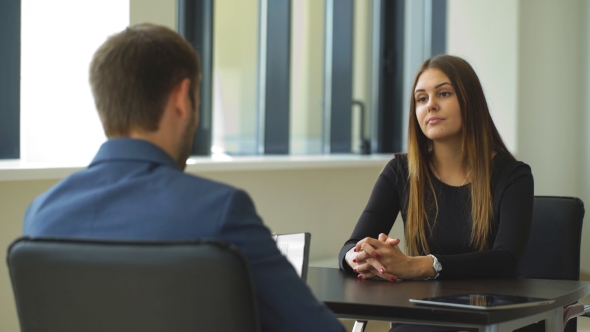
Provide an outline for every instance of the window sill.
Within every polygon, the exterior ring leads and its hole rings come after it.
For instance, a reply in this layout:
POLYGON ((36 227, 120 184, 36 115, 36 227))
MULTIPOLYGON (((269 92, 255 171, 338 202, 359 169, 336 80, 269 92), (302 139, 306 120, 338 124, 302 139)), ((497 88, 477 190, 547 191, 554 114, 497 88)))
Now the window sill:
MULTIPOLYGON (((224 155, 216 155, 208 157, 193 157, 188 160, 186 171, 190 173, 214 172, 249 171, 272 170, 290 170, 313 169, 370 167, 382 167, 391 158, 391 154, 356 155, 352 154, 343 154, 339 155, 280 156, 251 156, 235 157, 224 155)), ((45 180, 62 179, 77 171, 87 167, 82 163, 57 164, 39 163, 28 163, 17 160, 0 161, 0 181, 45 180)))

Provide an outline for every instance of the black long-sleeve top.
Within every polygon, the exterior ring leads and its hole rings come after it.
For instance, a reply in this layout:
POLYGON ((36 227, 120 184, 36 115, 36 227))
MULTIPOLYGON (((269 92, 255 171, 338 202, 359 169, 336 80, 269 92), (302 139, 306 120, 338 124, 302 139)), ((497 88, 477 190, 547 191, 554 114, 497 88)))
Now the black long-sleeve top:
MULTIPOLYGON (((432 254, 437 257, 443 268, 438 279, 461 279, 514 277, 528 241, 532 219, 534 188, 534 182, 530 167, 524 163, 516 161, 506 155, 498 154, 492 160, 492 170, 491 189, 493 201, 494 226, 490 238, 491 249, 479 252, 470 245, 471 221, 470 184, 458 187, 447 185, 433 177, 438 203, 438 215, 431 234, 427 234, 429 248, 432 254)), ((341 249, 339 256, 341 269, 353 272, 345 260, 345 255, 357 242, 366 237, 377 238, 380 233, 389 233, 400 210, 405 227, 406 221, 407 203, 409 192, 407 154, 397 154, 385 167, 375 185, 367 205, 362 213, 350 238, 341 249)), ((429 216, 435 216, 433 204, 426 204, 429 216)))

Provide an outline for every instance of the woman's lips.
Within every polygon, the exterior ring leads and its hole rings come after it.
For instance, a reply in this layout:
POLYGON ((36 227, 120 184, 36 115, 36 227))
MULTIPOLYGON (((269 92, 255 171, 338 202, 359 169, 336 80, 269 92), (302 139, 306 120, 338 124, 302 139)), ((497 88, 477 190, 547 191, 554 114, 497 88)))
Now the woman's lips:
POLYGON ((436 117, 432 117, 428 119, 427 123, 432 125, 437 124, 443 121, 444 119, 436 117))

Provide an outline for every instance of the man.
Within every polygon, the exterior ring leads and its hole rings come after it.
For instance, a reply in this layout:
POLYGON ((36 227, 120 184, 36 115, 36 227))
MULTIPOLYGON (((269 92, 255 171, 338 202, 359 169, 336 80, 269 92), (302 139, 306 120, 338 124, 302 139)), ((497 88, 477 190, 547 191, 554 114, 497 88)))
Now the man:
POLYGON ((95 53, 90 68, 90 83, 99 115, 108 141, 103 144, 88 168, 70 176, 34 200, 25 214, 24 234, 31 237, 49 236, 98 239, 145 240, 193 240, 201 238, 216 238, 235 245, 247 256, 251 268, 262 331, 344 331, 343 327, 326 307, 316 300, 290 264, 279 252, 269 232, 260 219, 249 196, 244 192, 228 186, 184 173, 198 121, 200 67, 198 55, 187 42, 174 31, 160 26, 145 24, 131 27, 109 38, 95 53))

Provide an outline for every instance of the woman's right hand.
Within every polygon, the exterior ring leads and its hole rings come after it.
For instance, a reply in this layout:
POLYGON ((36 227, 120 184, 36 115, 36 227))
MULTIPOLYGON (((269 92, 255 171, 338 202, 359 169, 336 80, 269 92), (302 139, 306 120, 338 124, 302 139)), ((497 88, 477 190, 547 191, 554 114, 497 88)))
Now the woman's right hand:
MULTIPOLYGON (((375 277, 379 277, 389 281, 397 281, 397 277, 395 275, 388 273, 386 269, 379 261, 381 254, 377 248, 374 247, 376 239, 370 238, 366 238, 358 242, 356 246, 352 248, 346 253, 345 258, 346 262, 353 268, 353 271, 359 273, 358 278, 361 279, 366 279, 375 277), (360 269, 356 269, 361 265, 360 269), (370 241, 373 245, 369 244, 370 241)), ((398 239, 393 239, 382 233, 378 238, 380 251, 389 253, 391 249, 399 244, 400 240, 398 239)))

